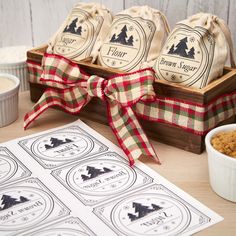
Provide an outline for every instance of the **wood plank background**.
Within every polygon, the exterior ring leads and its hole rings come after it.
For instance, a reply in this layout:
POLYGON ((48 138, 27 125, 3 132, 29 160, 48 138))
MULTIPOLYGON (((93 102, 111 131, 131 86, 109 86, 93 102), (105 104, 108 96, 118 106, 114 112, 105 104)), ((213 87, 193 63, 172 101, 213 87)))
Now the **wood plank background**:
MULTIPOLYGON (((23 45, 27 45, 38 46, 46 42, 54 33, 69 13, 70 10, 79 0, 0 0, 0 46, 23 45)), ((166 15, 172 29, 175 23, 193 14, 200 12, 209 12, 217 15, 226 21, 230 27, 235 47, 236 49, 236 26, 235 22, 236 18, 235 14, 236 10, 236 0, 173 0, 95 0, 91 1, 87 0, 82 0, 85 2, 99 2, 105 5, 115 13, 135 5, 147 5, 159 9, 166 15)))

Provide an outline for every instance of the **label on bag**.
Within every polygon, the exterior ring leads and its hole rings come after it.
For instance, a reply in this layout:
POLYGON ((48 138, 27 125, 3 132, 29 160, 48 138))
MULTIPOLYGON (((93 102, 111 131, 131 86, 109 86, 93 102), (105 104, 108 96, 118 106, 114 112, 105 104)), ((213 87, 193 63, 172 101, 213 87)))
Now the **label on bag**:
POLYGON ((64 56, 68 58, 75 58, 85 53, 85 57, 90 56, 92 49, 103 22, 103 17, 99 16, 93 17, 87 12, 77 8, 75 8, 72 12, 62 33, 58 37, 53 50, 55 54, 59 54, 64 56))
POLYGON ((214 55, 215 41, 211 34, 205 29, 201 27, 192 28, 186 25, 179 24, 170 36, 167 41, 157 61, 155 68, 157 73, 157 77, 166 81, 171 82, 178 83, 187 86, 192 86, 193 84, 197 87, 201 88, 205 86, 207 82, 212 65, 214 55))
POLYGON ((111 28, 110 35, 107 40, 103 45, 100 52, 99 57, 100 62, 105 66, 114 68, 126 71, 130 71, 140 64, 142 61, 146 61, 147 56, 149 51, 151 42, 153 38, 156 28, 153 22, 139 17, 135 18, 131 17, 128 15, 119 15, 113 22, 113 24, 111 28))

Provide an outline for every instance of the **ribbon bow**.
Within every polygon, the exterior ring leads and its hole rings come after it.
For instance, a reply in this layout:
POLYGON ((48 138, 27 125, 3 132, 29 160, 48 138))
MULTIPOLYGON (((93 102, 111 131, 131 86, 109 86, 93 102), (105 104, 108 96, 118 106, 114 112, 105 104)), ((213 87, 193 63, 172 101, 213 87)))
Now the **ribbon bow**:
POLYGON ((153 157, 159 163, 158 157, 156 156, 155 152, 137 119, 132 107, 139 101, 150 102, 155 101, 155 93, 152 85, 155 78, 155 72, 149 68, 135 72, 126 74, 119 74, 111 78, 107 79, 94 75, 89 75, 82 71, 77 64, 61 56, 53 54, 45 54, 42 63, 43 72, 40 81, 44 84, 50 87, 44 93, 38 102, 36 103, 31 111, 25 115, 24 124, 25 129, 43 112, 49 107, 56 106, 60 107, 69 113, 78 114, 83 107, 90 101, 92 97, 98 97, 106 102, 107 109, 107 113, 109 124, 117 138, 118 142, 129 159, 130 165, 134 165, 134 159, 138 158, 142 155, 153 157))

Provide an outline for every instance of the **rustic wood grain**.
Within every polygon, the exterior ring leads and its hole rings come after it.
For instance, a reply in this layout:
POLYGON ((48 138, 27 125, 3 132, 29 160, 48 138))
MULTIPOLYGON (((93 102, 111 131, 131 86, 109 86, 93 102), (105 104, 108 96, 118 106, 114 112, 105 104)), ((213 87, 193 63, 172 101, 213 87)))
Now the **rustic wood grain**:
POLYGON ((188 0, 177 0, 179 1, 173 0, 155 0, 157 1, 151 0, 126 0, 125 3, 125 8, 131 7, 137 5, 147 5, 154 8, 158 9, 163 12, 166 16, 170 25, 171 30, 174 27, 175 23, 186 18, 187 6, 188 0))
MULTIPOLYGON (((79 1, 77 0, 68 0, 64 1, 52 0, 0 0, 0 46, 13 45, 17 45, 21 44, 37 46, 47 42, 49 38, 53 35, 64 20, 73 6, 79 1)), ((227 0, 223 1, 217 0, 210 0, 208 1, 198 0, 119 0, 113 1, 107 0, 83 0, 83 2, 99 2, 105 5, 114 13, 135 5, 147 5, 159 9, 167 16, 171 29, 174 27, 175 23, 193 14, 200 12, 209 12, 217 15, 223 19, 228 23, 232 33, 234 44, 236 44, 235 12, 236 8, 236 0, 227 0)))
POLYGON ((212 82, 207 86, 202 89, 201 90, 204 95, 204 101, 203 101, 205 104, 210 102, 211 101, 215 98, 220 96, 224 94, 228 94, 236 91, 236 82, 235 84, 236 78, 236 70, 231 68, 225 67, 224 73, 225 73, 221 78, 212 82))
MULTIPOLYGON (((72 8, 79 0, 69 0, 65 1, 51 0, 30 0, 31 4, 32 17, 33 31, 34 45, 40 45, 47 42, 53 35, 64 21, 72 8), (44 9, 43 13, 38 9, 44 9)), ((123 1, 116 1, 115 5, 114 2, 106 0, 96 0, 95 2, 101 3, 111 9, 115 12, 119 11, 123 9, 123 1)), ((82 2, 92 2, 86 0, 82 2)))
POLYGON ((138 6, 147 5, 154 8, 158 9, 162 11, 166 8, 167 4, 168 1, 162 0, 155 0, 157 1, 149 0, 125 0, 125 8, 128 8, 134 6, 138 6))
POLYGON ((0 46, 24 45, 29 45, 30 47, 33 43, 33 37, 31 16, 30 7, 30 2, 27 0, 19 0, 21 1, 13 0, 1 0, 0 3, 0 46))
POLYGON ((214 14, 225 20, 227 22, 229 12, 228 11, 229 4, 229 0, 220 1, 220 0, 217 1, 213 0, 204 1, 200 0, 189 0, 188 3, 187 12, 187 16, 189 16, 195 14, 199 12, 205 12, 214 14))
POLYGON ((100 3, 104 5, 114 13, 118 13, 120 11, 124 9, 124 4, 125 0, 114 0, 116 1, 112 0, 114 1, 108 0, 84 0, 81 2, 87 2, 87 3, 91 2, 95 2, 100 3))
POLYGON ((187 16, 187 8, 189 0, 177 0, 179 1, 173 0, 168 0, 167 2, 167 6, 165 11, 163 12, 165 13, 170 25, 171 29, 173 29, 175 24, 179 21, 180 21, 186 18, 187 16))
POLYGON ((59 0, 30 0, 31 5, 32 19, 33 31, 34 45, 40 45, 47 42, 53 35, 64 21, 69 13, 72 7, 76 4, 77 0, 57 1, 59 0), (43 10, 38 10, 41 9, 43 10))
POLYGON ((124 6, 125 0, 114 0, 116 1, 112 0, 114 1, 108 0, 101 0, 100 2, 106 6, 107 8, 111 9, 111 10, 114 14, 119 12, 123 10, 124 8, 124 6))

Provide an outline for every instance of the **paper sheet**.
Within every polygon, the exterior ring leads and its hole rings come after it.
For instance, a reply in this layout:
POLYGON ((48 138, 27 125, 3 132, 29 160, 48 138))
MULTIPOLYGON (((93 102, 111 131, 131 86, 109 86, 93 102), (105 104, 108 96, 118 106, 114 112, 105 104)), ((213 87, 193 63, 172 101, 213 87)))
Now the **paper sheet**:
POLYGON ((82 236, 93 235, 105 236, 126 235, 130 236, 159 235, 190 235, 223 220, 220 216, 169 182, 157 173, 142 163, 137 161, 134 168, 130 167, 121 149, 102 136, 79 120, 71 124, 44 132, 0 144, 0 236, 8 235, 57 236, 82 236))

